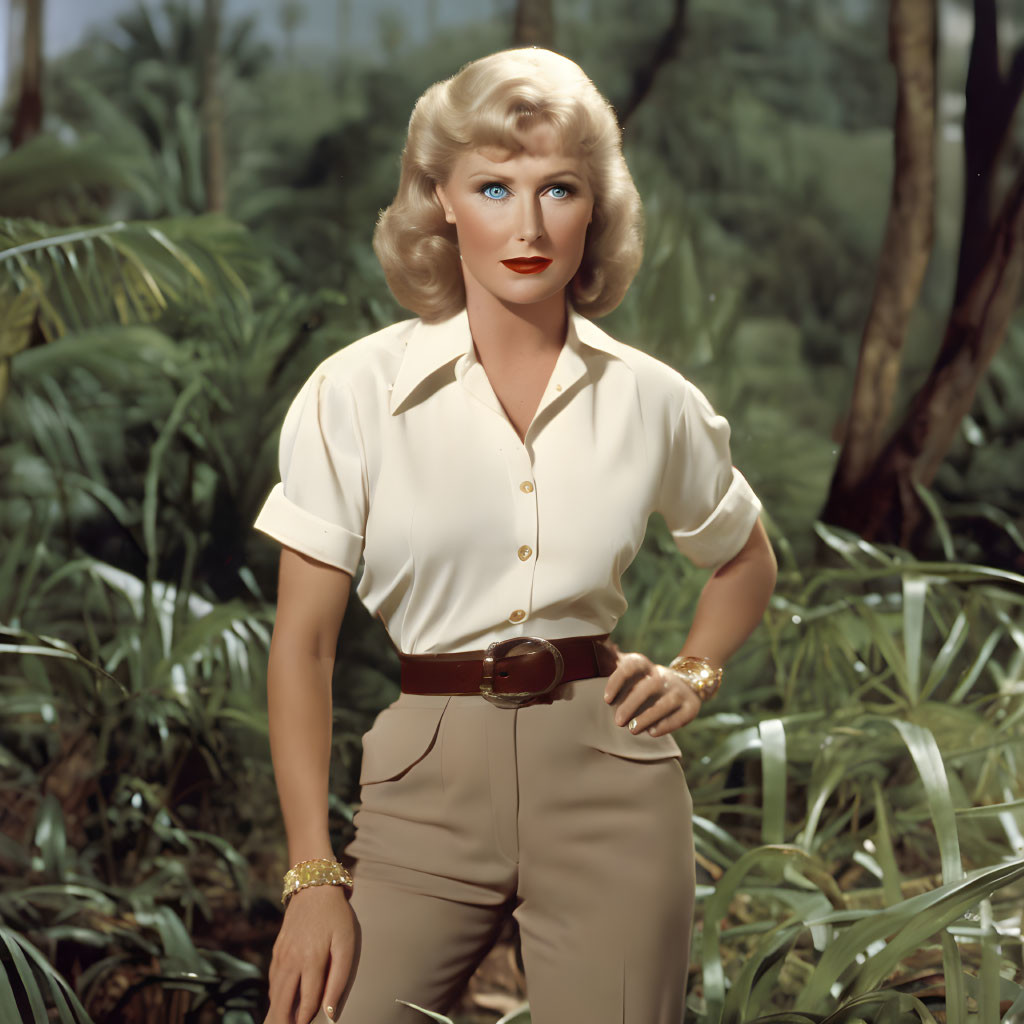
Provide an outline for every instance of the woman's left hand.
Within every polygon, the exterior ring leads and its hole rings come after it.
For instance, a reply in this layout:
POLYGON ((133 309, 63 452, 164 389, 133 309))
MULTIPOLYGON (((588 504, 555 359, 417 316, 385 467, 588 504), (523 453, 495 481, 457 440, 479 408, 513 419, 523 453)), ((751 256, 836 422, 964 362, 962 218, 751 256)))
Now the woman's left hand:
POLYGON ((696 717, 701 707, 701 701, 680 675, 664 666, 658 665, 642 654, 636 652, 618 655, 618 664, 608 679, 604 694, 606 702, 613 703, 624 692, 620 705, 615 710, 616 725, 627 727, 636 735, 648 729, 651 735, 659 736, 683 727, 696 717))

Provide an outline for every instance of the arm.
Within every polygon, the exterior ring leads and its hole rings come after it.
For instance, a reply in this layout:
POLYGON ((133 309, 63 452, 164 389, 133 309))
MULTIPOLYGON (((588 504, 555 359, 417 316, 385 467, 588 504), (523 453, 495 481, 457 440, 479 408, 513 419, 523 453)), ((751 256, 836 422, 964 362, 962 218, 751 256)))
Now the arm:
POLYGON ((715 571, 702 590, 686 641, 680 654, 708 658, 714 666, 723 666, 759 624, 767 607, 776 582, 777 566, 775 556, 762 523, 758 518, 744 547, 730 560, 715 571))
MULTIPOLYGON (((328 831, 328 792, 332 721, 331 683, 337 639, 351 587, 350 574, 284 547, 280 557, 278 603, 268 668, 268 717, 273 765, 288 840, 289 864, 312 858, 334 859, 328 831)), ((354 946, 354 919, 343 890, 333 886, 320 886, 296 892, 290 899, 273 953, 269 975, 271 1005, 267 1024, 306 1024, 315 1015, 318 1002, 337 1008, 351 968, 354 946)))
POLYGON ((333 858, 327 826, 327 806, 332 720, 331 684, 337 639, 350 591, 351 575, 284 547, 280 557, 278 605, 268 667, 268 715, 272 760, 287 835, 290 864, 310 858, 333 858))
MULTIPOLYGON (((763 526, 758 519, 742 549, 729 561, 717 569, 704 586, 681 654, 708 658, 714 666, 721 666, 740 647, 761 620, 775 585, 777 570, 776 560, 763 526)), ((660 735, 682 727, 696 717, 701 705, 699 698, 676 674, 638 653, 623 655, 606 685, 605 700, 610 703, 616 699, 625 683, 633 683, 615 713, 616 724, 629 726, 637 734, 649 728, 652 735, 660 735), (638 714, 644 704, 651 705, 638 714)))

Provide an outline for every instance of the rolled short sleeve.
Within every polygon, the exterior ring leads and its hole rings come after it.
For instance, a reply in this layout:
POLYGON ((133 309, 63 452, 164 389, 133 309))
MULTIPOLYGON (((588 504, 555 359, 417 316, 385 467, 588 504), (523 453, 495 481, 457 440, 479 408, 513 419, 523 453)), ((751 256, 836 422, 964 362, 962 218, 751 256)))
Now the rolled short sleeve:
POLYGON ((715 412, 703 394, 686 380, 682 405, 674 426, 657 509, 664 517, 678 549, 699 567, 718 567, 731 559, 745 544, 761 510, 761 503, 743 476, 732 464, 729 442, 731 429, 725 418, 715 412))
POLYGON ((334 382, 318 371, 308 379, 288 409, 282 427, 279 446, 280 482, 272 489, 253 526, 290 548, 354 575, 362 555, 367 511, 367 491, 362 444, 353 396, 344 382, 334 382))

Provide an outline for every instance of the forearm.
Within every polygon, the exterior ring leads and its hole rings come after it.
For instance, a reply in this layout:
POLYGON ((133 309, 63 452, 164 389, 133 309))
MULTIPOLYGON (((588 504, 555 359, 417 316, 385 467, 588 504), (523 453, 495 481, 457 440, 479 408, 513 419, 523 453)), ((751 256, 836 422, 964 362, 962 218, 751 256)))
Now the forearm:
POLYGON ((721 666, 735 653, 762 619, 775 585, 777 570, 776 558, 759 519, 753 528, 750 538, 738 554, 714 573, 703 588, 686 641, 680 653, 685 656, 707 657, 714 666, 721 666))
POLYGON ((333 655, 321 655, 272 644, 268 672, 268 713, 271 751, 277 788, 287 835, 290 865, 311 858, 333 859, 328 827, 328 797, 332 720, 331 682, 333 669, 333 655))

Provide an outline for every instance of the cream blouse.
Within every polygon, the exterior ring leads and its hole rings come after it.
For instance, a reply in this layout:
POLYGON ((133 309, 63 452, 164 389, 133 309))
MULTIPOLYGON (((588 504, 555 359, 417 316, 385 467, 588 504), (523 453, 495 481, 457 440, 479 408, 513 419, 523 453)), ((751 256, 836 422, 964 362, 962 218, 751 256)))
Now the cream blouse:
POLYGON ((288 547, 354 575, 364 561, 356 592, 371 613, 380 615, 397 647, 408 654, 478 650, 499 639, 527 634, 551 638, 610 632, 627 608, 619 580, 639 550, 651 512, 662 513, 680 551, 699 566, 715 567, 731 559, 746 542, 762 506, 748 484, 731 463, 728 424, 686 378, 651 356, 614 340, 590 321, 570 310, 568 334, 525 440, 521 441, 493 392, 473 344, 465 311, 444 322, 403 321, 353 343, 324 360, 306 381, 285 415, 279 447, 281 477, 260 511, 254 526, 288 547))

